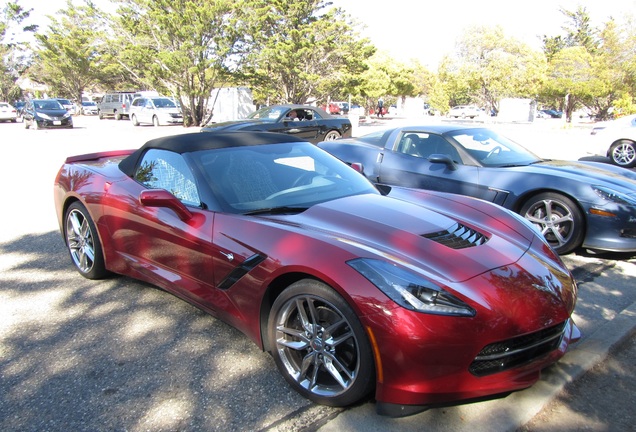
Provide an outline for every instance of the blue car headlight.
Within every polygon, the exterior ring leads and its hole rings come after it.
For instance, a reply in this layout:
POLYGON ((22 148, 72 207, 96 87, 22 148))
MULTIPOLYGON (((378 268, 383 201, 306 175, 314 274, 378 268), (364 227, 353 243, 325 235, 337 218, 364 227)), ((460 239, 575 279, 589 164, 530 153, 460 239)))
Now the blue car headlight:
POLYGON ((384 261, 372 259, 359 258, 346 262, 352 267, 395 302, 405 308, 425 313, 452 316, 475 316, 475 310, 464 302, 444 290, 436 284, 416 274, 384 261))
POLYGON ((627 205, 636 206, 636 199, 625 194, 606 187, 602 186, 593 185, 592 188, 596 194, 604 200, 623 205, 627 205))

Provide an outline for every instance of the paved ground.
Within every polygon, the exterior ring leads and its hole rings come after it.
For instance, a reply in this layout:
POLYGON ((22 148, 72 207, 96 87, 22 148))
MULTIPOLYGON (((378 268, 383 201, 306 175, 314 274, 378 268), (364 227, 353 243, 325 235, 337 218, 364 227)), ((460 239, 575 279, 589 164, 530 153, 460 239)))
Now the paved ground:
MULTIPOLYGON (((213 430, 312 431, 381 431, 388 430, 469 431, 559 430, 634 430, 633 418, 625 413, 634 403, 634 331, 636 320, 636 254, 597 256, 581 253, 564 257, 579 283, 580 292, 575 317, 584 334, 583 340, 555 366, 547 370, 542 380, 531 388, 494 401, 434 409, 402 420, 377 417, 372 401, 346 410, 315 406, 291 391, 277 372, 269 356, 259 351, 239 332, 162 291, 123 277, 93 283, 80 277, 72 269, 57 229, 51 195, 52 179, 65 156, 110 149, 135 148, 151 137, 187 131, 179 127, 135 128, 127 122, 100 121, 95 118, 79 118, 73 131, 25 131, 20 124, 0 124, 5 146, 0 182, 3 186, 3 208, 0 214, 0 431, 209 431, 213 430), (607 353, 624 340, 628 343, 607 359, 607 353), (570 381, 576 384, 560 393, 570 381), (554 399, 558 405, 546 405, 554 399)), ((543 157, 575 159, 586 156, 585 144, 590 135, 582 127, 564 129, 560 123, 549 121, 534 125, 496 125, 543 157)), ((383 125, 360 126, 361 133, 383 125)))

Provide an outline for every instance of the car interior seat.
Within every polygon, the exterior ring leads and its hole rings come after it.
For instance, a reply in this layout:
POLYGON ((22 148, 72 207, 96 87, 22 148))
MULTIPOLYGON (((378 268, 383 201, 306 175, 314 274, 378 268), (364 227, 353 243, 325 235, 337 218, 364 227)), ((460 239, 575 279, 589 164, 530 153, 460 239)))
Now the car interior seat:
POLYGON ((250 202, 262 200, 279 191, 272 179, 268 170, 262 162, 253 159, 245 155, 233 154, 223 176, 224 189, 229 192, 227 198, 231 204, 250 202))

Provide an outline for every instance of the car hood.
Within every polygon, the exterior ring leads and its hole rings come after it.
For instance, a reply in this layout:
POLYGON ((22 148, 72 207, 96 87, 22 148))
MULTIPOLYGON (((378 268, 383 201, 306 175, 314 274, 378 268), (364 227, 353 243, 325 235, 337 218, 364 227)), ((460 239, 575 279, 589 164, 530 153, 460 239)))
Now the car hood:
POLYGON ((38 114, 45 114, 49 116, 59 117, 65 115, 69 112, 65 109, 39 109, 35 111, 36 116, 38 114))
MULTIPOLYGON (((323 235, 357 250, 353 253, 363 256, 389 259, 422 269, 432 275, 443 278, 450 282, 461 282, 493 269, 512 264, 520 259, 530 246, 533 237, 513 230, 491 216, 489 223, 474 226, 465 220, 441 214, 418 204, 384 196, 360 195, 340 199, 316 205, 298 215, 281 217, 280 220, 297 225, 305 231, 313 231, 318 236, 323 235), (454 244, 447 241, 459 224, 469 229, 475 241, 462 242, 457 238, 454 244)), ((470 211, 464 207, 461 212, 470 211)), ((485 216, 480 213, 481 221, 485 216)))
POLYGON ((216 123, 211 123, 206 125, 202 127, 202 131, 208 130, 212 130, 231 129, 236 128, 238 129, 247 126, 263 124, 267 123, 271 123, 271 121, 266 121, 259 119, 243 119, 241 120, 235 120, 216 123))
POLYGON ((634 193, 636 190, 636 173, 630 170, 606 164, 594 162, 558 161, 547 161, 519 168, 520 170, 530 173, 540 173, 580 181, 592 185, 602 185, 621 189, 621 191, 628 193, 634 193))

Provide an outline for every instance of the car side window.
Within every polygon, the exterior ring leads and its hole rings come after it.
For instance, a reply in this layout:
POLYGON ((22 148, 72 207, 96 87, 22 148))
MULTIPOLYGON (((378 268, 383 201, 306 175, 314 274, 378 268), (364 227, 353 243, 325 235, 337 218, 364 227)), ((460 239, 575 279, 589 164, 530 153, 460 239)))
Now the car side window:
POLYGON ((165 150, 151 149, 143 157, 140 164, 135 173, 135 180, 139 182, 148 188, 153 189, 165 189, 174 195, 186 205, 200 206, 201 202, 194 177, 192 173, 181 154, 165 150))
POLYGON ((405 132, 399 140, 396 151, 412 156, 426 159, 434 154, 440 154, 449 156, 454 162, 461 163, 461 159, 456 149, 444 137, 434 134, 405 132))

